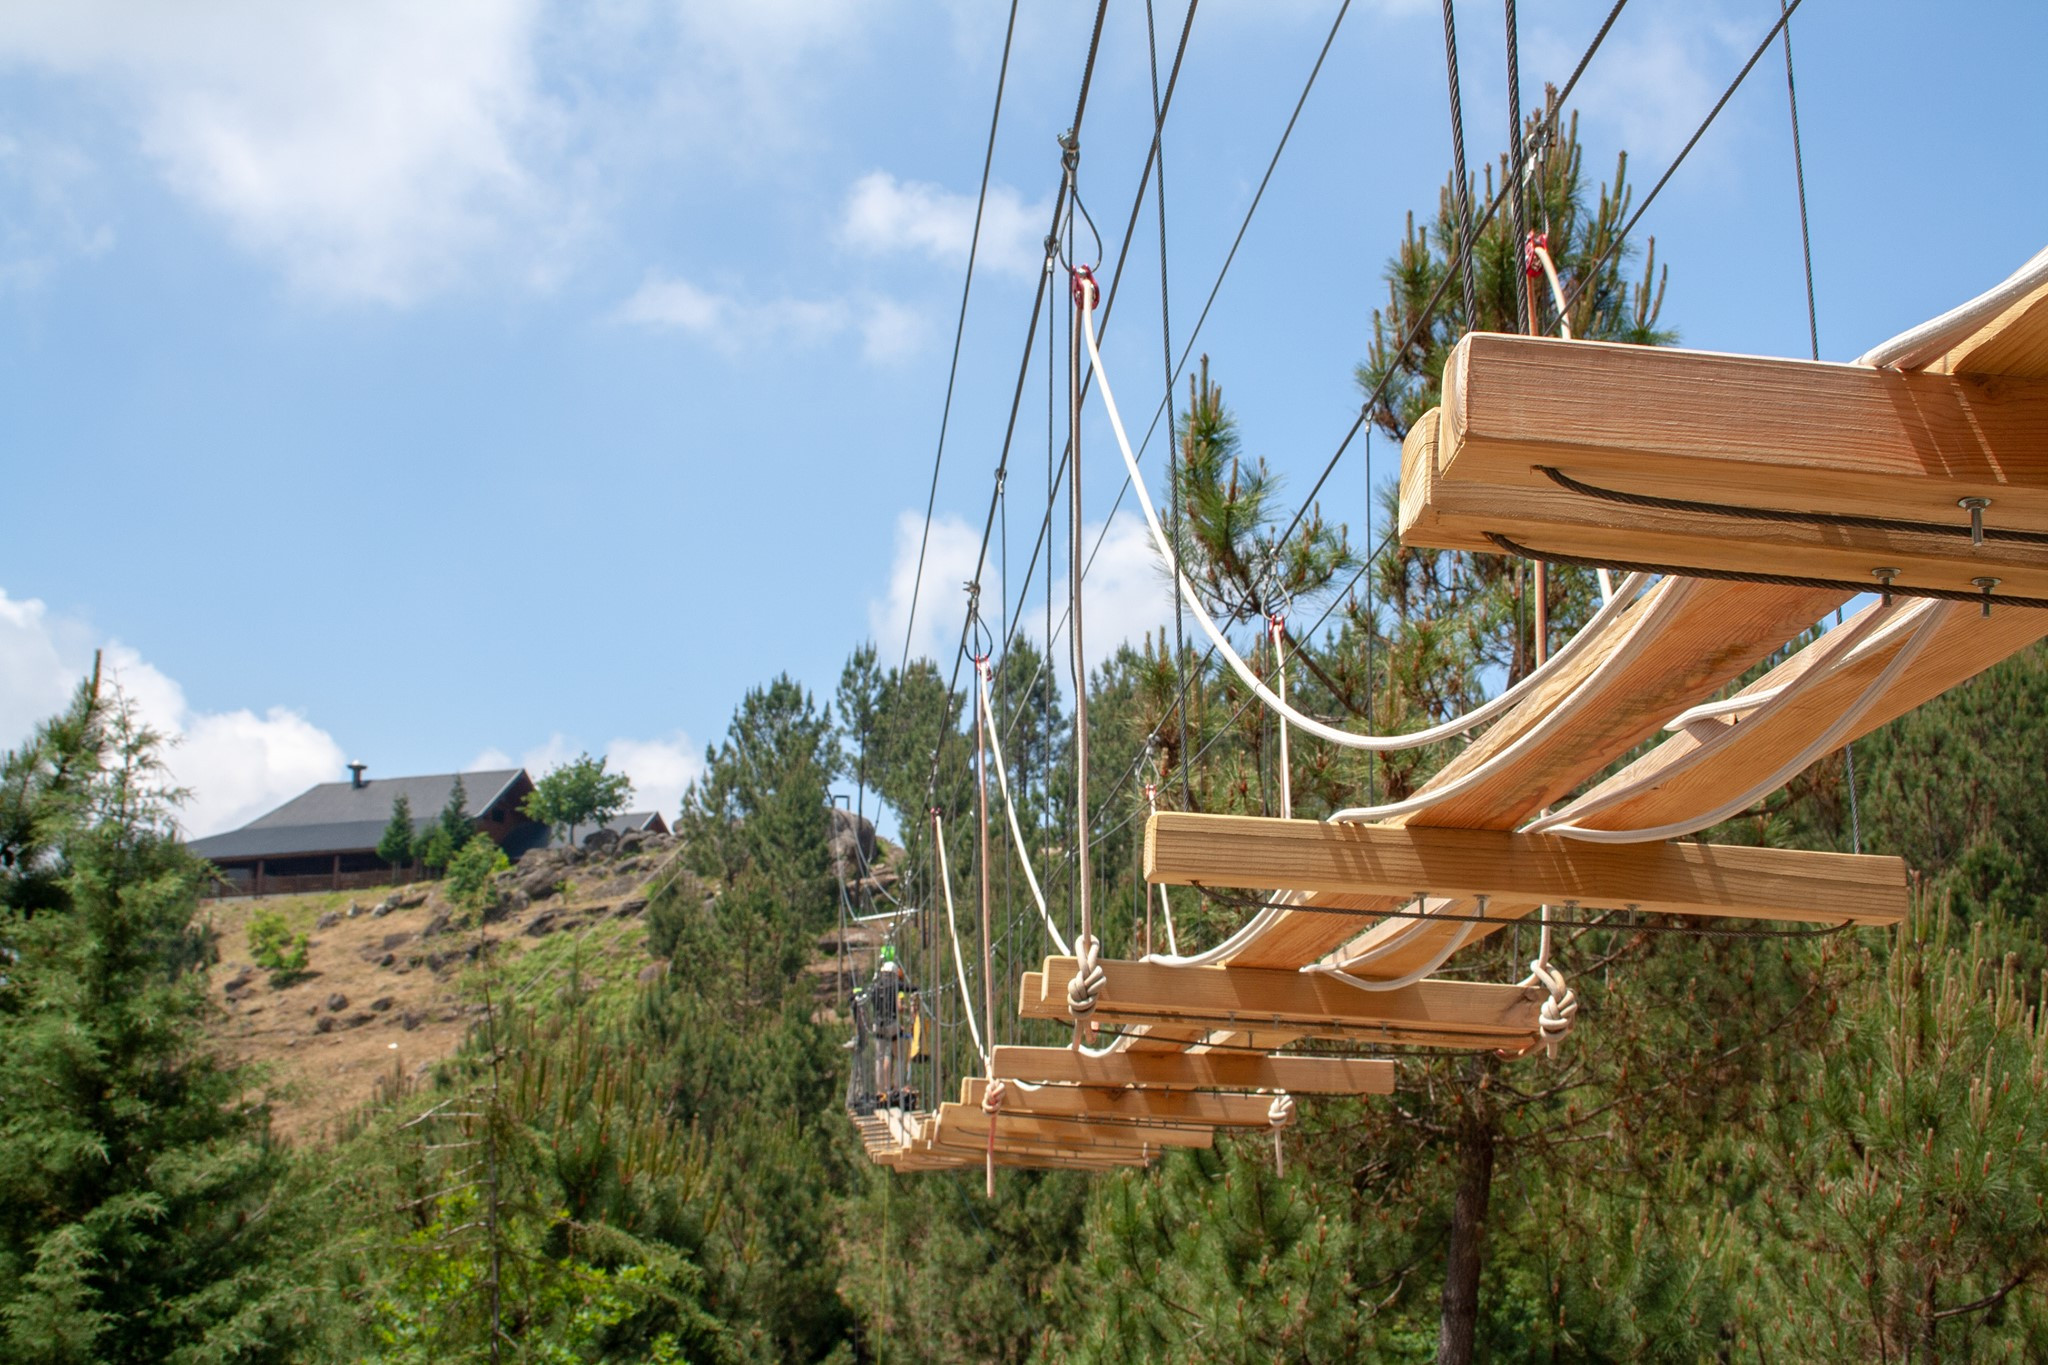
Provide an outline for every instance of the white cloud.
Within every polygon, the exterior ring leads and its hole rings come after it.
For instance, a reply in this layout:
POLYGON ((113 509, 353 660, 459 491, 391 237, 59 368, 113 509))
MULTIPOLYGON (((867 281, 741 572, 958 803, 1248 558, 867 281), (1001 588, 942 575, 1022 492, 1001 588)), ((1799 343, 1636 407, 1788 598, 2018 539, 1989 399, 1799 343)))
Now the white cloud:
POLYGON ((0 134, 0 288, 31 288, 41 283, 64 261, 101 255, 113 247, 116 233, 91 204, 96 168, 73 146, 0 134))
POLYGON ((539 92, 530 56, 540 0, 360 0, 344 5, 280 5, 261 0, 219 0, 199 5, 135 5, 113 0, 18 0, 0 9, 0 58, 109 83, 128 97, 140 145, 172 188, 223 221, 245 249, 279 264, 295 284, 319 294, 400 304, 469 275, 480 256, 501 252, 521 257, 527 272, 541 269, 551 247, 574 231, 578 210, 543 186, 540 170, 555 156, 559 113, 539 92))
POLYGON ((914 310, 885 299, 745 299, 704 288, 688 280, 653 271, 646 276, 639 288, 613 311, 612 321, 656 331, 676 331, 698 336, 727 354, 777 344, 813 346, 853 333, 859 337, 864 358, 885 365, 914 353, 924 337, 923 317, 914 310))
MULTIPOLYGON (((104 672, 135 704, 143 720, 173 740, 164 756, 174 781, 191 789, 191 801, 181 813, 181 825, 194 836, 236 827, 318 782, 336 779, 346 758, 338 742, 301 715, 282 707, 209 713, 191 708, 180 685, 118 641, 104 643, 104 672)), ((95 637, 83 624, 52 616, 39 600, 14 601, 0 590, 0 747, 12 747, 26 738, 38 721, 59 711, 91 666, 95 637)))
MULTIPOLYGON (((973 577, 981 542, 979 532, 956 515, 942 514, 933 517, 921 575, 917 572, 925 519, 920 512, 905 510, 896 520, 894 553, 885 597, 869 601, 870 628, 886 664, 894 666, 907 631, 912 631, 910 656, 951 661, 958 644, 966 606, 965 583, 973 577), (916 601, 914 622, 912 616, 913 588, 916 601)), ((983 572, 983 606, 991 619, 996 619, 1003 585, 992 565, 983 572)))
MULTIPOLYGON (((1635 29, 1624 23, 1603 44, 1573 95, 1572 107, 1605 130, 1598 141, 1627 149, 1642 173, 1667 163, 1690 137, 1764 30, 1758 23, 1737 24, 1710 5, 1660 7, 1635 29)), ((1544 27, 1527 37, 1524 71, 1570 71, 1582 52, 1585 34, 1563 35, 1544 27)), ((1611 159, 1587 167, 1595 175, 1612 174, 1611 159)), ((1714 138, 1711 133, 1693 157, 1706 157, 1714 138)), ((1717 121, 1717 129, 1735 116, 1725 110, 1717 121)))
POLYGON ((629 775, 635 786, 634 809, 657 810, 672 824, 676 818, 684 790, 703 773, 702 750, 685 734, 679 730, 668 737, 643 740, 615 739, 607 747, 606 754, 612 767, 629 775))
MULTIPOLYGON (((947 265, 965 265, 973 239, 976 196, 927 183, 900 181, 886 171, 876 170, 857 180, 849 194, 840 227, 842 241, 871 255, 912 250, 947 265)), ((1051 214, 1050 200, 1026 204, 1012 187, 992 183, 983 211, 979 262, 1017 274, 1028 275, 1042 267, 1044 252, 1042 239, 1051 214)))
MULTIPOLYGON (((1102 540, 1083 576, 1083 645, 1090 671, 1096 669, 1122 644, 1140 642, 1146 631, 1160 627, 1172 614, 1172 585, 1163 571, 1142 518, 1133 513, 1118 513, 1104 535, 1102 522, 1084 526, 1084 542, 1093 548, 1099 535, 1102 540)), ((1068 601, 1070 580, 1062 578, 1055 585, 1055 602, 1068 601)), ((1058 645, 1062 662, 1068 657, 1063 626, 1058 645)))
MULTIPOLYGON (((601 750, 609 771, 626 773, 634 785, 631 809, 659 811, 670 824, 675 820, 684 790, 703 773, 702 749, 681 730, 650 739, 615 738, 601 750)), ((522 767, 535 779, 587 751, 557 731, 542 743, 528 749, 516 759, 496 747, 482 750, 467 766, 467 770, 522 767)))

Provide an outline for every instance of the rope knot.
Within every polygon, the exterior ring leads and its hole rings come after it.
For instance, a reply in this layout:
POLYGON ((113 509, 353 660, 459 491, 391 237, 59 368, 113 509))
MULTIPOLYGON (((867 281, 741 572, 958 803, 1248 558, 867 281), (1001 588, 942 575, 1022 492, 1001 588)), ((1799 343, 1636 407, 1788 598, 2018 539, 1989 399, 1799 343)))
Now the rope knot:
POLYGON ((1544 273, 1539 252, 1548 252, 1548 234, 1531 231, 1526 236, 1523 248, 1523 266, 1525 275, 1532 280, 1542 277, 1544 273))
POLYGON ((1008 1090, 1008 1082, 1003 1079, 995 1079, 988 1082, 981 1103, 982 1110, 993 1119, 999 1112, 1008 1090))
POLYGON ((1106 983, 1106 971, 1100 964, 1100 942, 1091 935, 1081 938, 1077 944, 1077 972, 1067 985, 1067 1000, 1070 1015, 1074 1018, 1077 1029, 1093 1014, 1106 983))
POLYGON ((1539 1012, 1538 1029, 1541 1042, 1547 1052, 1553 1050, 1573 1029, 1580 1002, 1575 990, 1571 989, 1563 973, 1540 958, 1531 961, 1529 984, 1541 984, 1549 993, 1539 1012))
POLYGON ((1293 1123, 1295 1115, 1295 1103, 1291 1095, 1283 1091, 1276 1094, 1269 1107, 1268 1120, 1272 1136, 1276 1177, 1285 1178, 1284 1160, 1283 1131, 1293 1123))

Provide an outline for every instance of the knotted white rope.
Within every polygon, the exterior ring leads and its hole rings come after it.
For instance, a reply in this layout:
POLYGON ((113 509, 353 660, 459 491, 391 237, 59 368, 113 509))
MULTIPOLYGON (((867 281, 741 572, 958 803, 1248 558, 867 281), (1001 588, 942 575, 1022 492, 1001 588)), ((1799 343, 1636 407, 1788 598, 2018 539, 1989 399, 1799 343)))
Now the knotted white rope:
POLYGON ((1090 1020, 1106 983, 1106 971, 1100 963, 1100 943, 1093 935, 1085 935, 1078 942, 1077 973, 1068 983, 1066 992, 1069 1012, 1075 1021, 1073 1048, 1081 1049, 1085 1030, 1093 1026, 1090 1020))
POLYGON ((1292 1096, 1283 1091, 1275 1095, 1268 1109, 1268 1119, 1273 1141, 1276 1177, 1284 1177, 1284 1151, 1282 1138, 1283 1130, 1293 1124, 1295 1117, 1295 1103, 1292 1096))
MULTIPOLYGON (((1553 942, 1550 905, 1540 906, 1541 923, 1537 956, 1529 962, 1530 975, 1517 984, 1523 987, 1542 985, 1548 994, 1539 1012, 1537 1045, 1547 1054, 1554 1054, 1556 1048, 1573 1030, 1580 1002, 1576 992, 1570 987, 1564 973, 1551 962, 1553 942)), ((1501 1051, 1503 1056, 1524 1056, 1529 1048, 1514 1052, 1501 1051)))
POLYGON ((1002 1079, 990 1079, 985 1086, 981 1106, 988 1119, 988 1137, 985 1168, 986 1188, 986 1197, 992 1200, 994 1196, 994 1159, 998 1117, 1002 1102, 1006 1095, 1009 1083, 1002 1079))

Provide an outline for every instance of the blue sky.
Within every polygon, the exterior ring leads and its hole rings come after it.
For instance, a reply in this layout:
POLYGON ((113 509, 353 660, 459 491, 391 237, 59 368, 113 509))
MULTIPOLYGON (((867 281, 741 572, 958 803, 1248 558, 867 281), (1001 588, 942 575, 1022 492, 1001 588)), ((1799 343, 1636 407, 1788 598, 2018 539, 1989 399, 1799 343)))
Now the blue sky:
MULTIPOLYGON (((745 689, 785 670, 827 694, 847 653, 872 633, 898 655, 1006 9, 1000 4, 466 0, 281 6, 254 1, 16 0, 0 11, 0 435, 8 516, 0 544, 0 745, 15 742, 104 647, 149 715, 184 738, 173 756, 199 833, 235 824, 357 758, 388 774, 608 752, 666 812, 745 689)), ((1808 0, 1794 21, 1823 356, 1840 360, 1993 284, 2044 242, 2039 59, 2048 49, 2048 6, 1808 0)), ((1303 492, 1357 410, 1350 382, 1406 211, 1429 209, 1449 159, 1440 11, 1424 0, 1356 0, 1200 340, 1248 443, 1303 492)), ((1092 5, 1030 0, 1019 21, 915 647, 947 654, 995 465, 1092 5)), ((1781 54, 1772 51, 1644 219, 1672 273, 1664 317, 1695 347, 1799 356, 1807 347, 1781 54)), ((1338 6, 1304 0, 1204 0, 1165 140, 1175 349, 1183 343, 1338 6)), ((1776 15, 1776 0, 1633 0, 1574 98, 1590 169, 1604 176, 1622 147, 1647 190, 1776 15)), ((1150 131, 1143 2, 1112 0, 1083 137, 1083 196, 1115 248, 1150 131)), ((1130 259, 1134 290, 1105 345, 1127 411, 1149 413, 1160 392, 1156 229, 1148 211, 1130 259)), ((1119 520, 1088 583, 1094 654, 1171 610, 1132 521, 1119 520)), ((1466 132, 1475 161, 1502 146, 1506 119, 1499 6, 1460 7, 1466 132)), ((1524 105, 1564 77, 1608 6, 1601 0, 1522 5, 1524 105)), ((1009 593, 1020 588, 1046 443, 1043 374, 1034 373, 1013 459, 1009 593)), ((1090 519, 1098 524, 1122 475, 1096 411, 1084 439, 1090 519)), ((1368 470, 1355 450, 1323 496, 1326 513, 1362 526, 1368 470)), ((1163 60, 1185 11, 1158 0, 1163 60)))

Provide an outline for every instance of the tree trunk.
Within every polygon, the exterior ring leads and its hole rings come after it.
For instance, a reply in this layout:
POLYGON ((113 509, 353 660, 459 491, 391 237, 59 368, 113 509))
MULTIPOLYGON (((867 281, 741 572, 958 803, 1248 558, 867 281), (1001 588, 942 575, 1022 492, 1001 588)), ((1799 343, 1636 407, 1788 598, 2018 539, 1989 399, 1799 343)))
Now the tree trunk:
POLYGON ((1438 1365, 1465 1365, 1473 1359, 1484 1239, 1495 1163, 1495 1132, 1483 1095, 1475 1089, 1470 1097, 1474 1107, 1459 1132, 1457 1142, 1458 1183, 1454 1201, 1441 1306, 1438 1365))

